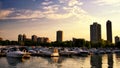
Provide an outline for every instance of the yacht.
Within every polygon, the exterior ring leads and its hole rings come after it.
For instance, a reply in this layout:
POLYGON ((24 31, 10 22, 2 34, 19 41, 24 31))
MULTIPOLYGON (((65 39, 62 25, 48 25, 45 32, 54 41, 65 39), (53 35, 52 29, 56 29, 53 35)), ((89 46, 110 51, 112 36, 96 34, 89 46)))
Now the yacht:
POLYGON ((11 48, 9 48, 6 54, 7 57, 16 57, 20 58, 25 57, 30 57, 29 53, 26 52, 26 50, 21 51, 19 48, 15 47, 11 48))

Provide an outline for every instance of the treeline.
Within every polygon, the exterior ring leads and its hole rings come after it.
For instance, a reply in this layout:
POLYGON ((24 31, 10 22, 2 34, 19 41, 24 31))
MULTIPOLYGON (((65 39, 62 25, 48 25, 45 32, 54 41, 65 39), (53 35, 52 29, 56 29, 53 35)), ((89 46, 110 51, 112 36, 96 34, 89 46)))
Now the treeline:
POLYGON ((5 46, 8 45, 19 45, 17 41, 12 41, 6 40, 2 41, 1 39, 0 44, 1 45, 5 46))
POLYGON ((11 45, 15 45, 28 46, 42 46, 45 47, 43 46, 48 47, 53 47, 51 46, 56 47, 81 47, 94 48, 103 48, 112 47, 116 47, 120 48, 120 42, 119 42, 115 44, 110 43, 107 41, 101 40, 101 41, 97 43, 93 43, 85 40, 84 39, 81 39, 73 41, 69 41, 57 42, 57 41, 49 43, 44 43, 29 41, 20 42, 16 41, 10 41, 8 40, 0 41, 0 45, 6 46, 7 44, 7 46, 11 45))

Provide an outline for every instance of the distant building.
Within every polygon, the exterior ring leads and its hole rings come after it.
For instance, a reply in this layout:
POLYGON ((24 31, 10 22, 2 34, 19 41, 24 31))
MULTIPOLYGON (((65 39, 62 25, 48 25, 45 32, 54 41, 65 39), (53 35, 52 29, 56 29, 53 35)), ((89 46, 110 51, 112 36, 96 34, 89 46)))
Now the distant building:
POLYGON ((31 41, 31 39, 30 38, 26 38, 25 41, 31 41))
POLYGON ((45 37, 38 37, 37 40, 38 43, 49 43, 49 41, 50 43, 49 38, 45 37))
POLYGON ((77 38, 73 38, 73 46, 77 46, 82 47, 85 45, 85 40, 83 39, 77 38))
POLYGON ((18 42, 23 41, 23 35, 19 34, 18 37, 18 42))
POLYGON ((101 41, 101 25, 96 22, 95 22, 91 25, 90 26, 90 41, 94 43, 96 43, 100 41, 101 41))
POLYGON ((45 37, 44 39, 44 43, 49 43, 49 41, 50 43, 49 38, 45 37))
POLYGON ((111 43, 112 43, 112 24, 110 20, 109 19, 106 23, 106 27, 107 31, 106 29, 107 33, 107 41, 111 43))
POLYGON ((23 34, 23 41, 26 41, 26 36, 27 35, 23 34))
POLYGON ((41 43, 41 37, 38 37, 37 40, 38 43, 41 43))
POLYGON ((18 36, 18 42, 20 45, 24 45, 23 40, 23 36, 24 35, 20 34, 18 36))
POLYGON ((120 42, 120 38, 117 36, 115 36, 115 44, 119 42, 120 42))
POLYGON ((32 35, 32 39, 31 37, 32 41, 37 42, 37 36, 36 35, 32 35))
POLYGON ((56 40, 58 42, 62 42, 63 40, 63 31, 59 31, 61 30, 57 31, 56 40))
POLYGON ((18 37, 18 41, 25 41, 27 39, 25 34, 21 35, 23 34, 19 34, 18 37))

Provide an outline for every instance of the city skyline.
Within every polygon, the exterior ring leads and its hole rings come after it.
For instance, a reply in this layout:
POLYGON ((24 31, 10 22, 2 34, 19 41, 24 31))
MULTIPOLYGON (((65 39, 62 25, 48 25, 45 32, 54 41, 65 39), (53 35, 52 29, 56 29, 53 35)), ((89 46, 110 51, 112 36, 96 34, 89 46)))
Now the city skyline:
POLYGON ((89 1, 87 0, 16 0, 12 1, 4 0, 0 0, 0 37, 4 38, 2 39, 17 40, 18 33, 19 34, 25 34, 28 36, 26 37, 31 37, 31 35, 43 36, 48 37, 51 39, 49 40, 55 41, 56 39, 56 31, 58 30, 62 30, 64 33, 64 37, 63 41, 68 40, 72 40, 73 37, 80 38, 85 38, 85 39, 90 41, 90 32, 89 25, 93 23, 94 22, 98 22, 102 27, 101 31, 102 30, 101 35, 102 39, 107 40, 106 35, 106 21, 109 20, 112 22, 112 26, 113 38, 118 35, 119 37, 120 33, 119 29, 120 23, 119 25, 120 19, 119 21, 120 13, 120 4, 119 6, 120 1, 118 0, 100 0, 102 1, 96 0, 89 1))

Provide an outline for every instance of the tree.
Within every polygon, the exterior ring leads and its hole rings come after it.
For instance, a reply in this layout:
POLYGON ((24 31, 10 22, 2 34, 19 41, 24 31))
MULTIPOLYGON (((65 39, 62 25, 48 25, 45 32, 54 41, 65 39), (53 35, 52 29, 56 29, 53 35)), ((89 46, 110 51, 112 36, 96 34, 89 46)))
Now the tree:
POLYGON ((86 41, 85 46, 85 47, 90 48, 91 48, 91 45, 89 41, 86 41))

